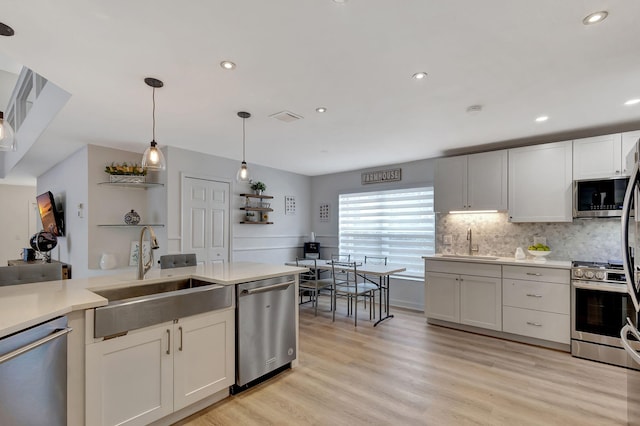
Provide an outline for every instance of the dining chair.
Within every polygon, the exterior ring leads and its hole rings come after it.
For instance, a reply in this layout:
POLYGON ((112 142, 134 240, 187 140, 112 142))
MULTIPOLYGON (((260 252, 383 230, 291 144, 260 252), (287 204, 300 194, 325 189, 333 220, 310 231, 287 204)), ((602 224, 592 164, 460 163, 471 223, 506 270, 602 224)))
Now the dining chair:
POLYGON ((335 321, 335 313, 337 305, 337 296, 339 295, 347 297, 347 315, 350 316, 353 312, 354 320, 354 326, 357 326, 358 298, 369 299, 369 309, 370 321, 375 313, 375 291, 379 290, 377 285, 363 281, 357 273, 357 262, 334 262, 331 263, 332 267, 333 291, 333 321, 335 321))
POLYGON ((32 264, 0 267, 0 286, 4 286, 29 283, 59 280, 63 279, 61 263, 43 263, 41 264, 32 264))
POLYGON ((191 266, 197 266, 197 259, 195 253, 189 253, 187 254, 178 254, 164 255, 160 257, 160 269, 166 269, 175 268, 191 266))
MULTIPOLYGON (((317 267, 317 259, 300 258, 296 258, 296 266, 308 268, 308 271, 300 274, 299 279, 299 290, 300 304, 310 302, 314 308, 314 315, 317 316, 318 302, 318 297, 321 291, 326 289, 332 292, 333 280, 328 278, 324 279, 319 279, 319 271, 317 267), (306 302, 302 302, 302 299, 305 293, 309 293, 310 300, 306 302)), ((331 297, 331 310, 333 310, 333 297, 331 297)))
POLYGON ((343 263, 347 263, 351 262, 351 255, 349 254, 331 254, 331 261, 339 262, 343 263))

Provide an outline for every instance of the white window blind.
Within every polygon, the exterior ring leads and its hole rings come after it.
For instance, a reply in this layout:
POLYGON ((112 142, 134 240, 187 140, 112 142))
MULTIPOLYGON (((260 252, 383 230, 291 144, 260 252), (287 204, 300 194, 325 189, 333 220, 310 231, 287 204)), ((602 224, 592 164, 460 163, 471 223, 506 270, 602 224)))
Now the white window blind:
POLYGON ((352 259, 364 260, 364 255, 387 256, 388 264, 404 266, 407 271, 399 275, 424 278, 424 263, 422 256, 435 253, 435 216, 433 210, 433 187, 421 187, 417 188, 345 194, 339 195, 339 254, 351 254, 352 259))

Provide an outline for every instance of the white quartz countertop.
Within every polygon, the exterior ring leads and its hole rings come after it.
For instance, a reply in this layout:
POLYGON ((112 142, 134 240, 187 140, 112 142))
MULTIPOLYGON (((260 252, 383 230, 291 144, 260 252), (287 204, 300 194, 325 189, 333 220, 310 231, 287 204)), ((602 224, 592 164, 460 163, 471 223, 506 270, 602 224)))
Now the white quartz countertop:
POLYGON ((90 290, 132 286, 164 281, 168 278, 195 278, 217 284, 228 285, 292 274, 297 274, 307 269, 298 267, 250 262, 236 262, 230 263, 160 270, 154 268, 147 273, 144 280, 136 280, 136 270, 122 274, 106 276, 55 281, 7 286, 0 286, 0 338, 72 311, 89 309, 107 304, 107 300, 90 290))
POLYGON ((494 257, 472 256, 460 256, 436 254, 432 255, 423 256, 423 259, 430 260, 439 260, 455 262, 464 262, 483 263, 518 266, 528 266, 549 268, 562 269, 571 269, 571 261, 567 260, 559 260, 545 259, 545 261, 541 261, 529 258, 522 260, 518 260, 512 257, 494 257))

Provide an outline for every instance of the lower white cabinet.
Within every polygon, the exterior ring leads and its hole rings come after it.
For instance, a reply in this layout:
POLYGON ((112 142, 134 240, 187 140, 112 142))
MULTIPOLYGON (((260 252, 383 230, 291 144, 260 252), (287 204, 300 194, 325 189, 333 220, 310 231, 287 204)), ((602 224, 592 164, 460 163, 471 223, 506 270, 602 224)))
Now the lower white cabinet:
POLYGON ((564 344, 570 344, 570 275, 569 270, 523 266, 510 266, 504 265, 503 270, 503 331, 511 333, 564 344))
POLYGON ((425 315, 429 318, 464 324, 498 331, 502 330, 502 305, 501 266, 483 264, 426 260, 425 287, 425 315))
POLYGON ((86 423, 92 425, 145 425, 170 414, 232 385, 235 380, 235 313, 232 308, 193 316, 131 332, 127 335, 86 345, 86 423))

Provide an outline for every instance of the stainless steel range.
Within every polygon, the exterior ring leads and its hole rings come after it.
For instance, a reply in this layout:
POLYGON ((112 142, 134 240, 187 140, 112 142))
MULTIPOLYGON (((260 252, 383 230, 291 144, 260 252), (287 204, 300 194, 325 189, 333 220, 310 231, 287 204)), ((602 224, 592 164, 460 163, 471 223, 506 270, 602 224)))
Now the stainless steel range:
MULTIPOLYGON (((626 323, 627 316, 637 325, 637 315, 633 304, 628 293, 626 280, 622 262, 612 261, 607 263, 574 261, 572 265, 571 298, 571 352, 573 356, 579 357, 626 367, 633 366, 623 348, 620 337, 620 330, 626 323)), ((637 341, 633 343, 640 349, 640 345, 637 341)))

